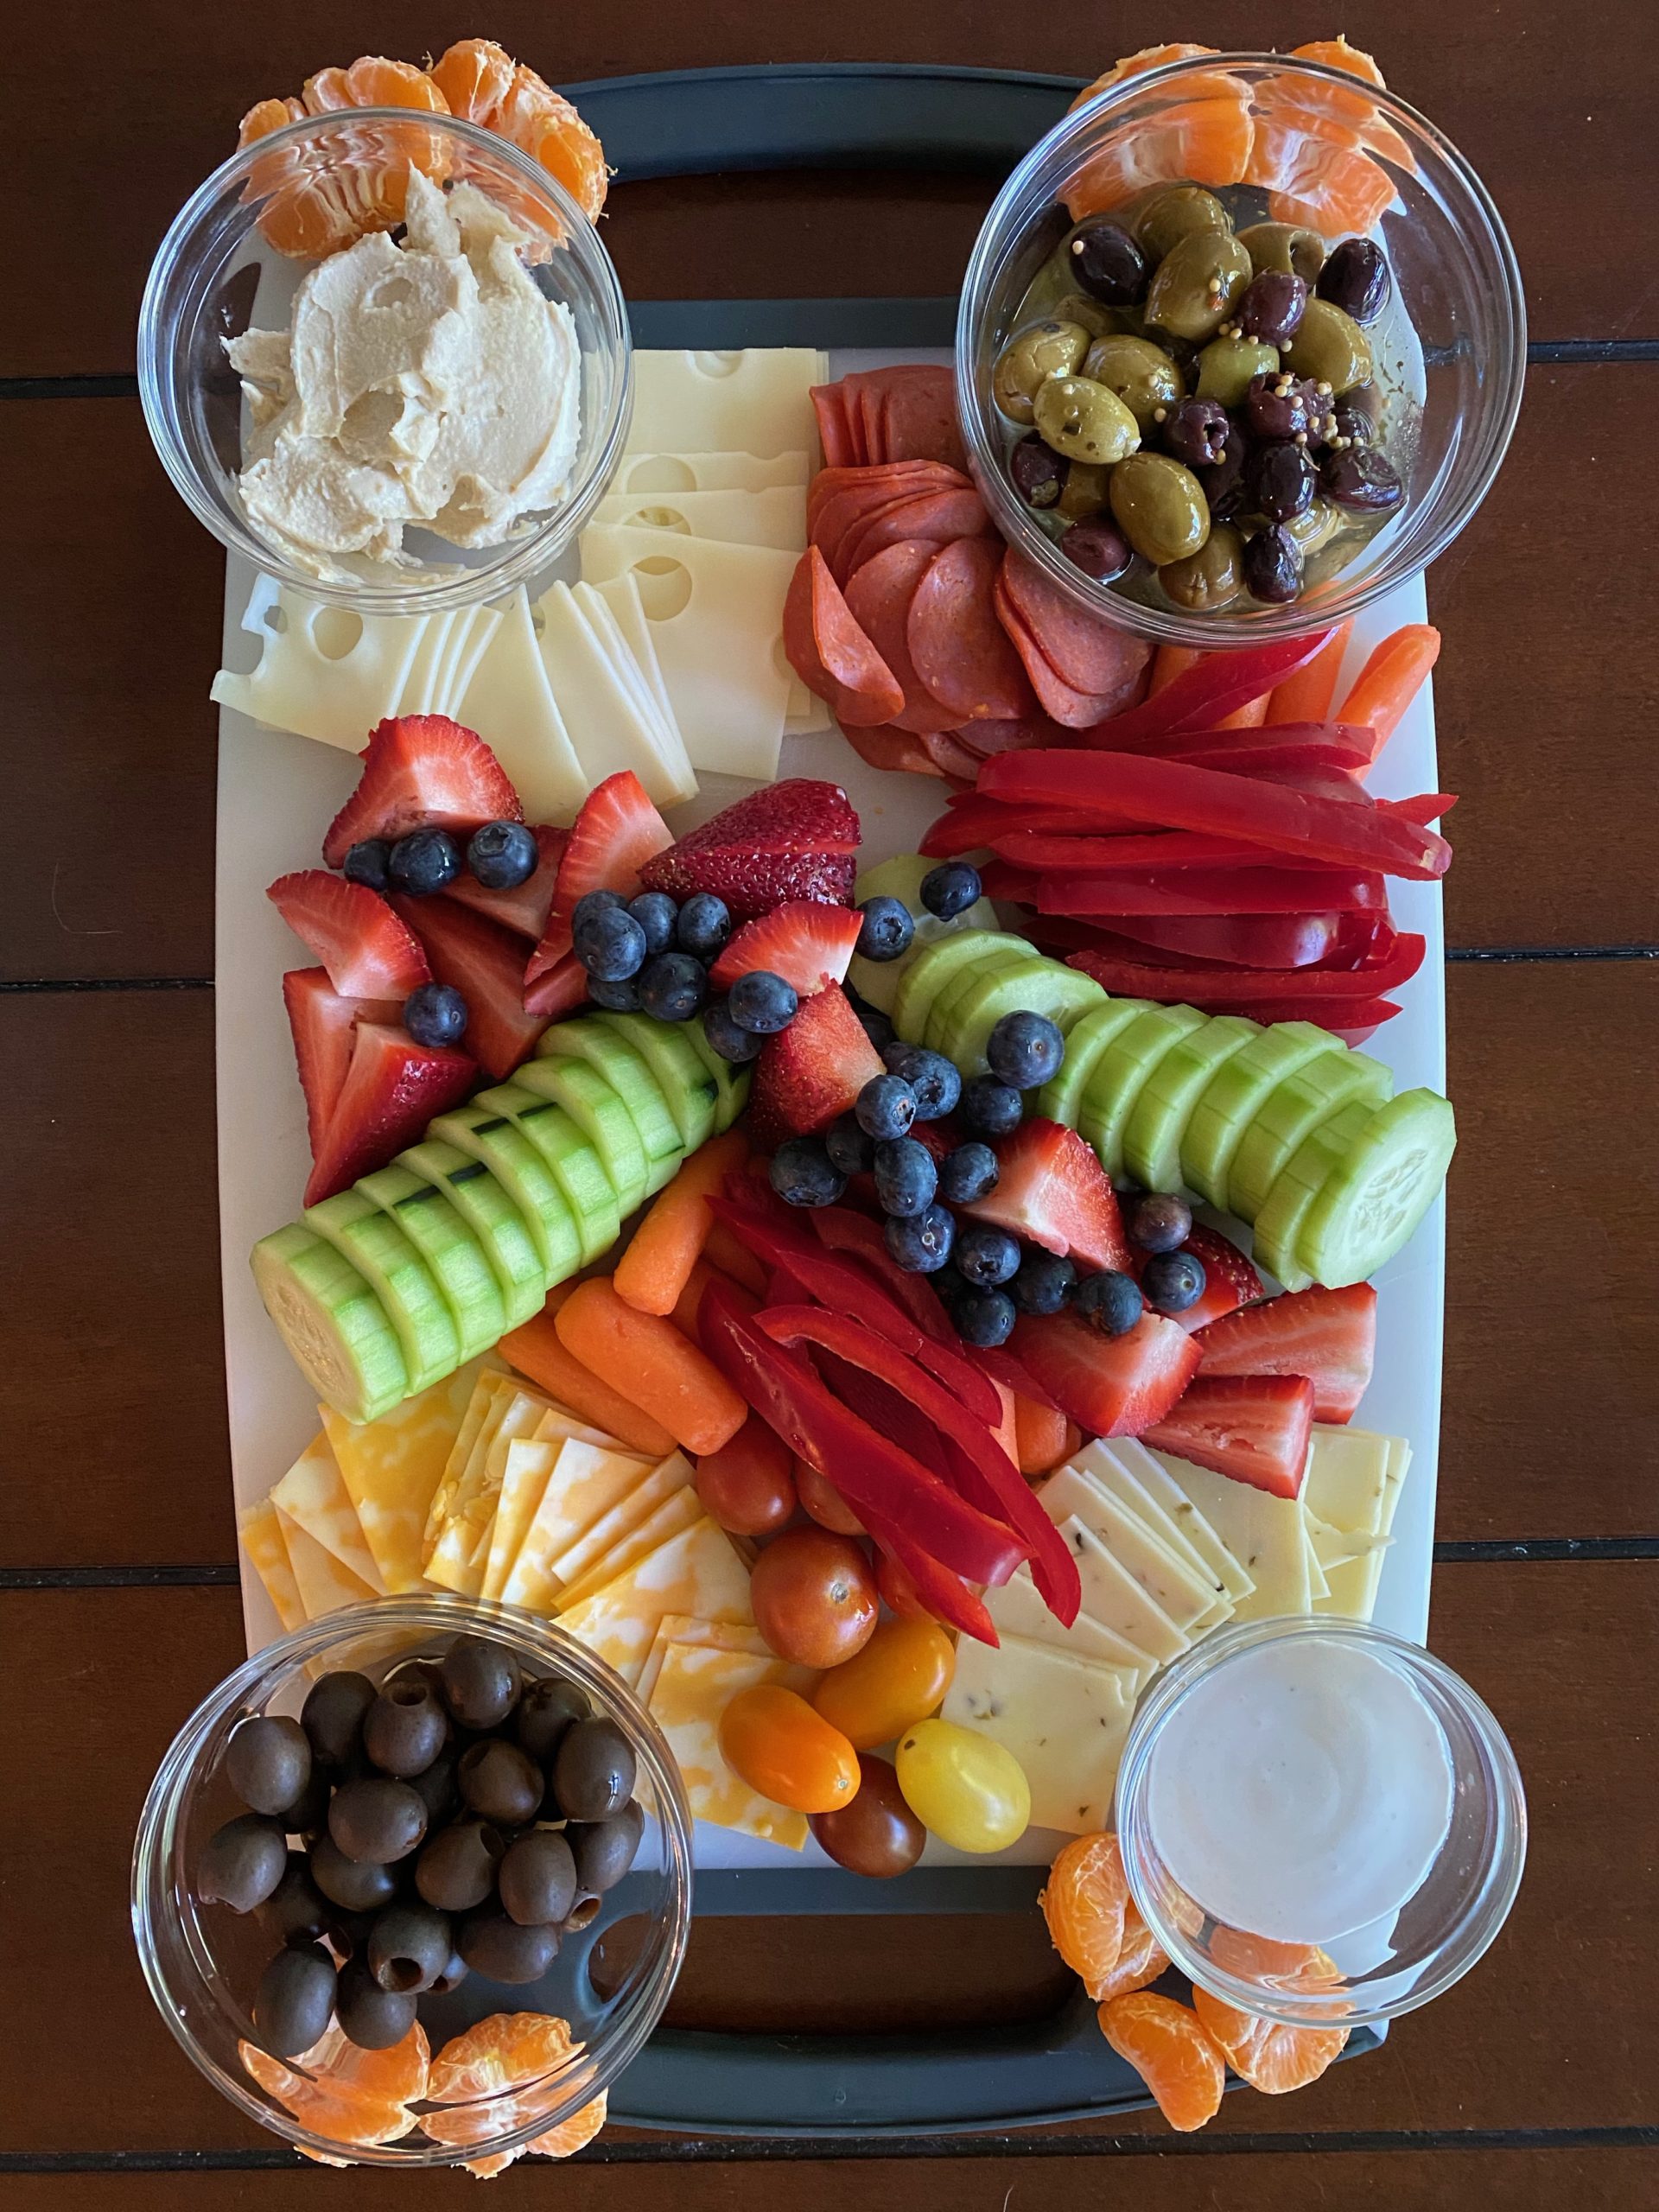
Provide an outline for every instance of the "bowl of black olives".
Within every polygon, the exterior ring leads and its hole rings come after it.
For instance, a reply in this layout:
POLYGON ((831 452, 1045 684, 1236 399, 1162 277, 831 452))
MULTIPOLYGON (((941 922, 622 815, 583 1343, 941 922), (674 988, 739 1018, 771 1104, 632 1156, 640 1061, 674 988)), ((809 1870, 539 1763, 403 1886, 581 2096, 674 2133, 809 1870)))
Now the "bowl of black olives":
POLYGON ((302 1629, 256 1654, 198 1707, 164 1758, 142 1814, 134 1854, 131 1912, 143 1969, 162 2015, 193 2061, 238 2107, 303 2149, 356 2162, 416 2166, 486 2159, 536 2144, 595 2102, 639 2050, 662 2014, 684 1954, 691 1904, 691 1820, 677 1763, 654 1723, 617 1674, 559 1629, 514 1608, 410 1596, 354 1608, 302 1629), (505 2017, 519 2056, 499 2067, 442 2063, 446 2050, 467 2054, 505 2017), (466 2090, 459 2107, 444 2086, 450 2075, 466 2090))

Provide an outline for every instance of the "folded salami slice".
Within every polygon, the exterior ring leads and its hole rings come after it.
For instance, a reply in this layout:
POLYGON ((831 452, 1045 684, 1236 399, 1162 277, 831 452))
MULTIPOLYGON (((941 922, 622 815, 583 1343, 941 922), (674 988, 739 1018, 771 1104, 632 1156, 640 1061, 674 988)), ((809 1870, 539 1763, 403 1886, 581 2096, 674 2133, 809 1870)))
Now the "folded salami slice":
POLYGON ((977 765, 973 756, 963 750, 949 733, 921 734, 909 732, 890 726, 875 728, 842 722, 843 735, 861 758, 878 767, 934 776, 963 788, 971 784, 977 765))
POLYGON ((826 702, 842 723, 872 727, 886 723, 905 706, 903 690, 848 607, 818 549, 810 546, 798 564, 785 601, 783 622, 785 650, 791 666, 810 691, 826 702))
POLYGON ((1001 556, 998 542, 987 537, 962 537, 938 550, 915 587, 909 610, 907 633, 910 658, 928 692, 962 724, 982 719, 1014 727, 1035 714, 1036 702, 1019 656, 995 614, 994 594, 1001 556))

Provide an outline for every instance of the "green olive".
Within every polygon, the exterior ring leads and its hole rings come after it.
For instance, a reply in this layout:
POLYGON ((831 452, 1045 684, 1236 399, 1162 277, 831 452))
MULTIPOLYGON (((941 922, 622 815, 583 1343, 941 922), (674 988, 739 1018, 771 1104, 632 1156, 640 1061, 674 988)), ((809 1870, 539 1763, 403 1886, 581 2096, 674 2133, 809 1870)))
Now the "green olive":
POLYGON ((1154 261, 1162 261, 1183 238, 1198 232, 1231 232, 1231 219, 1219 200, 1200 186, 1185 182, 1160 188, 1148 197, 1133 217, 1133 227, 1138 243, 1154 261))
POLYGON ((1001 412, 1018 423, 1029 426, 1034 420, 1033 401, 1037 390, 1048 378, 1069 376, 1079 366, 1090 344, 1090 333, 1079 324, 1051 317, 1033 324, 1015 334, 1002 349, 993 368, 993 394, 1001 412))
POLYGON ((1124 335, 1111 335, 1096 340, 1084 358, 1083 374, 1112 390, 1130 410, 1144 435, 1160 409, 1168 410, 1185 396, 1185 384, 1180 371, 1168 352, 1145 339, 1124 335))
POLYGON ((1107 467, 1082 462, 1072 462, 1056 504, 1056 512, 1068 521, 1090 519, 1102 512, 1108 507, 1110 470, 1107 467))
POLYGON ((1068 375, 1050 378, 1039 388, 1034 403, 1035 428, 1046 444, 1071 461, 1107 467, 1135 452, 1141 436, 1135 416, 1122 400, 1105 385, 1087 378, 1068 375))
POLYGON ((1210 531, 1209 510, 1200 484, 1192 472, 1166 455, 1135 452, 1113 471, 1109 489, 1112 514, 1136 552, 1159 569, 1197 553, 1205 544, 1210 531))
POLYGON ((1205 543, 1195 552, 1160 569, 1160 581, 1168 596, 1179 606, 1189 611, 1201 612, 1223 607, 1236 598, 1242 588, 1243 542, 1237 531, 1228 523, 1214 524, 1205 543))
POLYGON ((1305 227, 1280 222, 1264 221, 1250 226, 1238 234, 1240 242, 1249 254, 1255 271, 1273 270, 1300 276, 1311 289, 1319 275, 1325 257, 1325 241, 1317 232, 1305 227))
POLYGON ((1285 360, 1295 375, 1311 378, 1337 397, 1371 378, 1372 363, 1370 347, 1363 330, 1346 313, 1321 298, 1310 298, 1285 360))
POLYGON ((1252 266, 1249 255, 1230 232, 1208 231, 1193 232, 1173 247, 1156 270, 1146 302, 1147 321, 1192 340, 1209 340, 1229 320, 1251 280, 1252 266))
POLYGON ((1138 310, 1110 308, 1077 291, 1069 291, 1056 300, 1050 312, 1054 320, 1078 324, 1094 339, 1140 325, 1138 310))
POLYGON ((1332 501, 1316 496, 1301 515, 1288 519, 1284 525, 1296 543, 1305 560, 1334 537, 1342 525, 1344 518, 1341 512, 1332 501))
POLYGON ((1202 350, 1198 359, 1197 396, 1230 408, 1243 404, 1250 382, 1257 375, 1275 372, 1281 365, 1277 347, 1262 340, 1242 337, 1217 336, 1202 350))

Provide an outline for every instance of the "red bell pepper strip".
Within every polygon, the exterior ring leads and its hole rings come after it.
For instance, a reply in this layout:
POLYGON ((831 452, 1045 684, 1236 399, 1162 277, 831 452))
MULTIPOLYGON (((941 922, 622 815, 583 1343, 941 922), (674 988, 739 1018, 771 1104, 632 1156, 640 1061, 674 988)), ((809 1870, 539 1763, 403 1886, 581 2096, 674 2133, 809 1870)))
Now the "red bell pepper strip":
MULTIPOLYGON (((1238 840, 1182 831, 1130 832, 1116 836, 1055 834, 1022 826, 1005 830, 991 840, 990 849, 1012 866, 1049 873, 1086 872, 1124 868, 1155 869, 1260 864, 1262 849, 1238 840)), ((1074 833, 1080 826, 1075 813, 1065 819, 1065 830, 1074 833)))
POLYGON ((1162 757, 1181 763, 1274 779, 1291 774, 1324 772, 1351 781, 1371 765, 1367 754, 1344 745, 1274 741, 1248 747, 1215 748, 1195 742, 1192 748, 1162 757))
MULTIPOLYGON (((925 856, 942 860, 988 846, 1015 828, 1037 831, 1070 831, 1095 823, 1081 824, 1075 807, 1022 807, 976 793, 963 794, 927 830, 918 849, 925 856)), ((1116 821, 1122 817, 1108 817, 1102 821, 1116 821)))
POLYGON ((959 1454, 963 1480, 972 1486, 982 1509, 1005 1519, 1029 1549, 1033 1580, 1056 1618, 1070 1627, 1081 1606, 1081 1586, 1076 1560, 991 1432, 970 1415, 934 1379, 862 1324, 846 1316, 804 1306, 771 1309, 756 1317, 754 1326, 779 1344, 815 1343, 885 1380, 905 1395, 959 1454))
POLYGON ((1001 1645, 996 1629, 982 1601, 955 1573, 948 1569, 879 1517, 867 1523, 874 1541, 888 1560, 903 1573, 922 1608, 933 1618, 995 1649, 1001 1645))
POLYGON ((925 1333, 938 1343, 957 1349, 961 1343, 936 1292, 924 1276, 900 1268, 887 1250, 883 1232, 874 1221, 846 1207, 832 1206, 810 1210, 810 1225, 823 1244, 830 1249, 855 1253, 887 1286, 893 1297, 904 1306, 925 1333))
POLYGON ((1129 751, 1156 745, 1159 741, 1178 733, 1213 728, 1224 715, 1272 690, 1315 658, 1326 642, 1329 632, 1319 631, 1298 639, 1239 651, 1205 654, 1134 709, 1078 733, 1084 744, 1129 751))
POLYGON ((1384 799, 1378 801, 1379 805, 1408 821, 1421 824, 1432 824, 1437 822, 1458 803, 1457 795, 1442 793, 1425 793, 1395 800, 1384 799))
POLYGON ((1004 1347, 974 1348, 971 1357, 995 1382, 1034 1403, 1058 1413, 1063 1409, 1023 1363, 1004 1347))
MULTIPOLYGON (((702 1347, 722 1374, 794 1452, 830 1482, 868 1528, 878 1521, 954 1570, 978 1582, 1004 1583, 1028 1555, 1029 1547, 1001 1521, 981 1511, 836 1399, 805 1358, 785 1349, 745 1315, 722 1283, 713 1281, 705 1292, 697 1313, 702 1347)), ((814 1307, 783 1307, 778 1313, 818 1314, 814 1307)))
POLYGON ((1363 728, 1334 721, 1272 721, 1252 727, 1224 726, 1210 730, 1192 731, 1170 739, 1171 753, 1159 753, 1160 758, 1201 750, 1220 753, 1248 754, 1264 746, 1329 746, 1369 755, 1370 732, 1363 728))
POLYGON ((1106 969, 1120 975, 1132 965, 1090 950, 1074 954, 1067 963, 1092 976, 1113 995, 1150 995, 1166 1001, 1181 1000, 1200 1007, 1235 1008, 1251 1014, 1259 1002, 1273 1001, 1284 1005, 1376 997, 1402 986, 1421 968, 1426 948, 1424 938, 1412 933, 1400 933, 1385 957, 1358 970, 1309 967, 1273 970, 1177 969, 1144 965, 1136 971, 1148 988, 1107 979, 1106 969))
POLYGON ((1141 914, 1226 916, 1239 913, 1279 913, 1380 909, 1386 906, 1386 889, 1382 874, 1325 868, 1282 868, 1264 867, 1224 871, 1184 870, 1158 878, 1146 871, 1040 876, 1035 884, 1034 900, 1039 912, 1085 918, 1141 914))
POLYGON ((813 1361, 831 1391, 860 1418, 954 1489, 954 1470, 939 1433, 930 1427, 921 1412, 889 1383, 819 1346, 813 1361))
MULTIPOLYGON (((1211 918, 1123 917, 1117 921, 1117 937, 1204 964, 1215 963, 1236 969, 1306 969, 1321 963, 1336 950, 1340 939, 1342 917, 1334 912, 1307 912, 1288 915, 1237 915, 1211 918)), ((1081 949, 1111 950, 1109 946, 1081 949)))

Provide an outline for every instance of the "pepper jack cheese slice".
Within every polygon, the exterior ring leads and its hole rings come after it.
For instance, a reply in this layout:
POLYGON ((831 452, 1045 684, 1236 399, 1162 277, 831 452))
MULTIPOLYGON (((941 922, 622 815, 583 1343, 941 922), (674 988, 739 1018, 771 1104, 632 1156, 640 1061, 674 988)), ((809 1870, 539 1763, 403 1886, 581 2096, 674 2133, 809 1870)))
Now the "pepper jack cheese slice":
POLYGON ((1081 1611, 1069 1630, 1061 1625, 1037 1590, 1027 1567, 1021 1567, 1007 1585, 983 1592, 984 1604, 1000 1633, 1010 1634, 1123 1669, 1135 1675, 1137 1689, 1156 1671, 1156 1662, 1142 1649, 1081 1611))
POLYGON ((378 1594, 278 1508, 278 1523, 306 1619, 312 1622, 347 1606, 372 1601, 378 1594))
POLYGON ((817 425, 810 396, 811 386, 827 378, 827 357, 813 348, 757 348, 731 353, 644 349, 633 355, 633 403, 626 446, 630 453, 667 454, 679 449, 751 454, 765 457, 817 449, 817 425))
POLYGON ((1253 1580, 1154 1453, 1136 1440, 1114 1439, 1109 1449, 1115 1460, 1163 1512, 1237 1602, 1254 1587, 1253 1580))
POLYGON ((744 452, 659 453, 634 452, 624 455, 611 482, 615 492, 632 494, 739 492, 756 493, 780 486, 808 486, 812 471, 808 452, 804 448, 764 459, 744 452))
POLYGON ((326 1405, 319 1408, 324 1428, 385 1589, 394 1594, 421 1587, 423 1539, 430 1507, 451 1453, 465 1437, 466 1451, 505 1373, 488 1354, 368 1423, 353 1423, 326 1405))
POLYGON ((282 1533, 276 1508, 267 1498, 244 1510, 238 1523, 242 1548, 262 1582, 283 1630, 289 1632, 304 1624, 307 1617, 282 1533))
POLYGON ((638 1679, 660 1620, 670 1613, 692 1614, 706 1619, 753 1624, 747 1570, 722 1530, 706 1516, 633 1565, 618 1579, 561 1617, 560 1624, 613 1667, 632 1686, 638 1679))
POLYGON ((1133 1678, 1122 1671, 1011 1636, 996 1649, 964 1637, 958 1647, 956 1673, 942 1708, 943 1717, 991 1737, 1017 1758, 1030 1786, 1032 1824, 1073 1834, 1091 1833, 1110 1826, 1116 1778, 1134 1706, 1133 1678))
MULTIPOLYGON (((1180 1526, 1144 1478, 1143 1469, 1116 1443, 1099 1439, 1084 1448, 1071 1464, 1141 1521, 1199 1580, 1230 1600, 1228 1607, 1250 1586, 1249 1579, 1212 1534, 1210 1551, 1200 1550, 1189 1529, 1180 1526)), ((1122 1440, 1158 1473, 1149 1454, 1133 1440, 1122 1440)))
POLYGON ((1408 1464, 1409 1449, 1404 1440, 1344 1427, 1316 1424, 1313 1429, 1308 1465, 1300 1497, 1312 1515, 1342 1532, 1375 1535, 1386 1533, 1382 1516, 1389 1502, 1391 1453, 1404 1452, 1408 1464))
POLYGON ((1166 1663, 1188 1648, 1191 1640, 1092 1531, 1074 1516, 1059 1523, 1060 1532, 1076 1557, 1082 1585, 1082 1610, 1160 1664, 1166 1663))
POLYGON ((271 1503, 378 1595, 386 1595, 385 1582, 365 1541, 362 1527, 326 1434, 319 1434, 270 1491, 271 1503))
POLYGON ((773 1656, 759 1629, 741 1624, 705 1621, 691 1616, 667 1615, 660 1621, 635 1691, 641 1702, 649 1707, 656 1680, 667 1647, 677 1643, 761 1656, 773 1656))
POLYGON ((1172 1478, 1191 1498, 1254 1580, 1255 1590, 1236 1607, 1235 1618, 1241 1622, 1281 1614, 1306 1614, 1312 1603, 1305 1526, 1300 1501, 1276 1497, 1161 1452, 1156 1456, 1172 1478))
POLYGON ((728 1766, 718 1746, 720 1719, 730 1700, 745 1689, 772 1683, 795 1688, 800 1671, 768 1655, 679 1643, 666 1645, 652 1690, 650 1710, 666 1738, 681 1770, 692 1813, 697 1819, 800 1850, 810 1831, 806 1818, 760 1796, 728 1766))
POLYGON ((1231 1605, 1220 1586, 1206 1577, 1196 1575, 1113 1497, 1077 1467, 1064 1467, 1044 1484, 1038 1495, 1051 1519, 1058 1522, 1074 1516, 1096 1535, 1110 1553, 1182 1632, 1190 1635, 1200 1623, 1208 1624, 1216 1615, 1217 1601, 1229 1611, 1231 1605))

